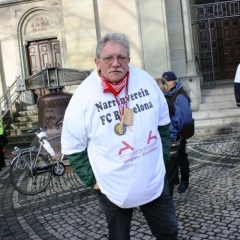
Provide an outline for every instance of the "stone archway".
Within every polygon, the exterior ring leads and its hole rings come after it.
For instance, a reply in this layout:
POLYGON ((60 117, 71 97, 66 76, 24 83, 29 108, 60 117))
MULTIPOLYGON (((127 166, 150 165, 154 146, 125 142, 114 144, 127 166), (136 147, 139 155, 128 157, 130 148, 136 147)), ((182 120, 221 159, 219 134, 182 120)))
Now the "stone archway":
MULTIPOLYGON (((20 53, 22 69, 24 70, 24 77, 29 76, 30 72, 30 67, 28 59, 28 46, 30 42, 41 41, 39 40, 57 39, 60 43, 59 47, 62 48, 62 38, 60 22, 56 15, 52 12, 47 9, 41 8, 35 8, 28 11, 21 19, 19 23, 18 29, 18 33, 19 37, 18 37, 20 53)), ((61 58, 62 65, 65 59, 61 58)))
MULTIPOLYGON (((52 12, 47 9, 41 8, 35 8, 28 11, 22 18, 19 23, 18 31, 19 37, 18 39, 21 59, 21 63, 24 75, 26 77, 44 69, 46 67, 53 66, 52 61, 47 64, 50 59, 46 54, 39 54, 38 62, 42 62, 45 64, 40 64, 38 68, 33 71, 33 57, 36 57, 37 52, 35 55, 31 52, 34 48, 29 47, 31 43, 41 44, 41 47, 45 41, 47 42, 53 40, 53 39, 58 42, 58 49, 59 54, 58 58, 61 62, 61 67, 63 63, 63 59, 61 56, 61 43, 62 41, 61 36, 61 31, 60 22, 56 15, 52 12)), ((39 89, 33 93, 33 102, 36 102, 37 98, 47 93, 47 89, 39 89)), ((48 45, 45 44, 44 48, 48 48, 48 45)), ((39 49, 38 47, 35 49, 39 49)))

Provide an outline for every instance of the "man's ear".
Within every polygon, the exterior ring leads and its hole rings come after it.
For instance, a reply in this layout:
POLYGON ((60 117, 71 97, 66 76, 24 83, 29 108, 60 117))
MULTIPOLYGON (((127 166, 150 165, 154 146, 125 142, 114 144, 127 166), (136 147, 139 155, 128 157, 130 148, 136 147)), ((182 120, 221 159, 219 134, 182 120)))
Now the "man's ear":
POLYGON ((94 58, 96 59, 94 60, 98 71, 99 76, 100 76, 100 72, 101 72, 100 68, 99 59, 98 58, 94 58))
POLYGON ((99 65, 99 59, 97 58, 96 57, 94 61, 97 66, 99 65))

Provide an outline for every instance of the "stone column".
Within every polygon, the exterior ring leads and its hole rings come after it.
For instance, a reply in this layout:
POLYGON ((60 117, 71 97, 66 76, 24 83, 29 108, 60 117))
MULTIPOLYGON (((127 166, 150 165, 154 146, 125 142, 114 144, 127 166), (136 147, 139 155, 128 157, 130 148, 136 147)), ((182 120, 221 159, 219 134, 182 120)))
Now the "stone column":
MULTIPOLYGON (((6 90, 6 83, 4 79, 4 75, 3 66, 2 62, 3 64, 2 55, 1 40, 0 41, 0 96, 4 96, 3 95, 6 90)), ((1 117, 1 113, 0 111, 0 115, 1 117)))
POLYGON ((190 96, 192 100, 191 105, 191 107, 193 111, 198 111, 199 107, 199 105, 201 102, 200 78, 197 74, 196 71, 196 67, 194 59, 194 54, 192 36, 191 19, 190 12, 189 1, 183 0, 181 0, 181 8, 182 14, 184 41, 185 46, 186 62, 186 76, 179 80, 185 85, 183 86, 187 86, 188 90, 190 90, 190 96))

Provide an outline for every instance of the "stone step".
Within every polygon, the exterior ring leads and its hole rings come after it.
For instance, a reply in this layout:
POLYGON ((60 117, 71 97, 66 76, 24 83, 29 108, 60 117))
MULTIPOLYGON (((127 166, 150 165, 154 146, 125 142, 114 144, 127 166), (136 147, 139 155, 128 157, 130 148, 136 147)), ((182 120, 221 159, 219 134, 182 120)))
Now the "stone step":
POLYGON ((201 89, 202 98, 202 102, 199 106, 199 111, 193 113, 193 117, 195 120, 195 133, 200 135, 204 132, 209 135, 214 134, 221 132, 233 132, 233 128, 236 124, 240 123, 240 109, 236 106, 234 92, 234 88, 233 81, 228 81, 230 82, 217 83, 216 88, 210 89, 201 89))
POLYGON ((19 116, 14 118, 15 123, 30 122, 38 122, 38 115, 27 115, 25 116, 19 116))
POLYGON ((222 108, 235 108, 236 106, 236 102, 234 101, 225 101, 223 102, 215 102, 207 103, 203 103, 199 105, 199 111, 210 110, 214 110, 222 108))
POLYGON ((15 123, 10 125, 11 127, 10 131, 12 129, 16 130, 17 129, 25 128, 24 129, 28 128, 29 129, 34 127, 38 127, 38 122, 24 122, 20 123, 15 123))
POLYGON ((35 104, 33 105, 26 105, 22 106, 22 110, 27 111, 37 110, 37 105, 35 104))
POLYGON ((26 133, 22 135, 10 135, 7 137, 8 141, 8 143, 17 142, 15 143, 25 142, 29 142, 33 141, 33 140, 36 135, 33 133, 26 133))
POLYGON ((235 97, 233 93, 231 95, 227 94, 223 94, 211 95, 202 95, 202 99, 201 97, 202 103, 205 103, 219 102, 228 101, 235 101, 235 97))
POLYGON ((28 115, 21 117, 15 117, 14 119, 15 123, 32 122, 37 122, 38 120, 38 116, 35 115, 27 116, 28 115))
POLYGON ((233 116, 232 117, 238 116, 237 114, 239 113, 240 116, 240 109, 237 107, 233 107, 231 108, 216 108, 215 110, 213 109, 208 109, 195 112, 193 112, 193 118, 196 119, 202 119, 217 118, 221 118, 233 116))
POLYGON ((11 142, 8 144, 6 149, 10 152, 10 151, 14 151, 14 147, 19 147, 20 149, 29 147, 32 142, 33 141, 24 141, 22 142, 11 142))
POLYGON ((36 136, 34 133, 25 133, 21 135, 13 135, 7 136, 8 142, 6 149, 7 153, 7 155, 11 155, 11 152, 14 151, 14 147, 19 147, 21 149, 28 148, 33 141, 36 136))
POLYGON ((217 118, 211 117, 213 118, 199 119, 195 119, 194 117, 195 122, 195 126, 196 128, 201 127, 206 127, 211 126, 215 127, 225 125, 227 127, 232 127, 229 125, 235 124, 239 122, 240 122, 240 114, 236 115, 234 115, 222 117, 223 118, 215 117, 217 118))
POLYGON ((221 84, 217 84, 216 88, 206 89, 202 88, 201 91, 201 95, 210 95, 227 94, 231 95, 234 94, 234 87, 233 83, 223 83, 221 84))
POLYGON ((29 133, 27 132, 30 128, 28 126, 27 128, 11 129, 6 130, 7 137, 8 136, 10 136, 21 135, 19 136, 24 135, 29 133))
POLYGON ((20 117, 25 116, 30 116, 34 115, 38 116, 38 110, 31 110, 27 111, 22 111, 18 112, 18 116, 20 117))

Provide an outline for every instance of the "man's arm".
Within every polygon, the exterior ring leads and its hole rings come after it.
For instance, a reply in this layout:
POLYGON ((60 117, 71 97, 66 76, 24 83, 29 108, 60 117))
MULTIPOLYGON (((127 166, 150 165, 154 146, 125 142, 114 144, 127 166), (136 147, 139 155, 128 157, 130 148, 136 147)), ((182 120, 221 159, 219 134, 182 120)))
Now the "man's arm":
POLYGON ((66 156, 67 157, 69 161, 71 166, 76 173, 84 184, 88 187, 94 187, 96 183, 96 180, 90 164, 87 152, 87 147, 84 151, 76 153, 71 154, 66 156))
POLYGON ((163 156, 165 165, 169 162, 170 158, 170 145, 171 141, 170 128, 170 122, 169 124, 162 126, 158 126, 158 130, 161 138, 163 151, 163 156))

